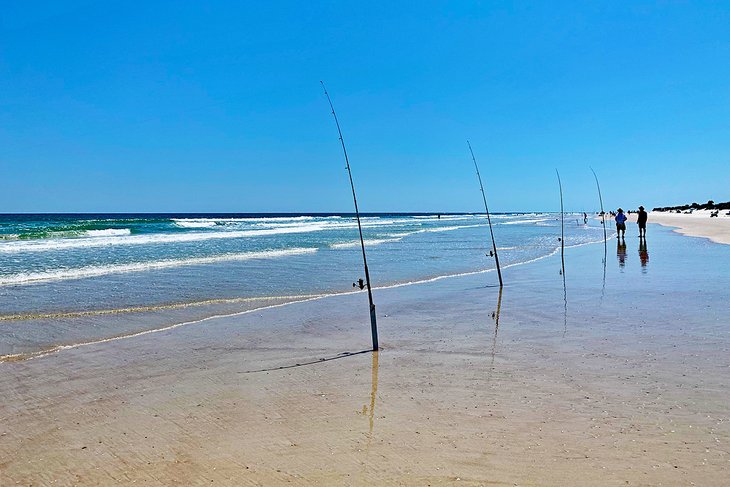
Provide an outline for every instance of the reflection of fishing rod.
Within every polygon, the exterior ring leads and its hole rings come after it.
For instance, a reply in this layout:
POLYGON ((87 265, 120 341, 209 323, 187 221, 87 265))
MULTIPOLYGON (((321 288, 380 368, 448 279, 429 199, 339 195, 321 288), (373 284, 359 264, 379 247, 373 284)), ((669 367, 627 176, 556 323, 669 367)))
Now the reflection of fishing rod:
POLYGON ((496 350, 497 337, 498 333, 501 307, 503 289, 504 288, 500 287, 498 297, 497 305, 496 310, 492 313, 492 317, 495 321, 495 326, 492 346, 491 361, 490 371, 493 370, 496 350))
MULTIPOLYGON (((320 81, 321 84, 330 106, 337 127, 339 138, 342 148, 351 186, 360 239, 361 244, 365 278, 365 286, 367 287, 370 312, 372 342, 373 350, 376 351, 379 349, 375 307, 373 300, 369 273, 362 230, 354 185, 348 157, 344 140, 335 110, 330 97, 325 87, 324 83, 320 81)), ((363 287, 360 278, 361 288, 363 287)))
POLYGON ((498 276, 500 287, 502 287, 503 283, 499 261, 497 252, 497 248, 494 237, 493 228, 491 222, 490 212, 489 212, 484 189, 478 166, 471 146, 469 141, 467 141, 468 146, 473 160, 478 178, 488 220, 491 238, 493 246, 493 250, 498 276))

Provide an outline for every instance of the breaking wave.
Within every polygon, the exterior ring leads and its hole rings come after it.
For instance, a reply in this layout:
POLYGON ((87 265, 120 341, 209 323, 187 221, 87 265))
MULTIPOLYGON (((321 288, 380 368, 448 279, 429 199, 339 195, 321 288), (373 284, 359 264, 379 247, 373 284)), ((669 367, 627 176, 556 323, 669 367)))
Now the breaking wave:
POLYGON ((274 258, 318 252, 316 248, 292 248, 280 250, 270 250, 250 252, 226 254, 208 257, 196 257, 180 259, 169 259, 156 261, 121 264, 87 266, 73 269, 57 269, 40 272, 21 273, 0 277, 0 285, 15 285, 30 284, 45 281, 75 279, 104 276, 111 274, 167 269, 184 266, 209 264, 223 262, 274 258))

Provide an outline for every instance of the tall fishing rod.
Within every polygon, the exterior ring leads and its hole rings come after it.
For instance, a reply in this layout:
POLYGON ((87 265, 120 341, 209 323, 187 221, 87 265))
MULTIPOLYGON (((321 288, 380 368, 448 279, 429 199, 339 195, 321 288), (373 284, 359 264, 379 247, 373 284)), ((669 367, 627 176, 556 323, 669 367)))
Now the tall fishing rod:
POLYGON ((561 251, 562 271, 563 277, 565 274, 564 245, 564 215, 563 196, 562 185, 559 172, 556 168, 556 172, 559 185, 560 195, 561 219, 561 236, 560 240, 561 244, 561 251))
MULTIPOLYGON (((376 317, 375 306, 373 301, 370 278, 360 218, 355 189, 348 156, 344 140, 336 113, 333 104, 324 84, 323 81, 320 81, 325 95, 330 106, 337 129, 343 152, 352 192, 359 234, 361 245, 365 277, 365 286, 367 287, 369 303, 373 352, 379 349, 376 317)), ((362 281, 359 288, 363 289, 362 281)))
POLYGON ((601 211, 602 222, 603 226, 604 238, 604 250, 607 255, 607 234, 605 220, 605 214, 602 199, 602 195, 598 178, 596 173, 590 165, 589 167, 592 172, 594 176, 598 191, 601 211))
POLYGON ((503 283, 499 261, 498 257, 497 248, 492 227, 490 214, 487 203, 484 189, 478 166, 471 146, 469 141, 467 139, 467 143, 474 163, 480 186, 481 193, 482 193, 485 210, 487 215, 491 238, 493 246, 493 250, 498 276, 500 287, 503 287, 503 283))
POLYGON ((564 252, 565 248, 564 225, 564 213, 563 194, 562 185, 559 173, 556 167, 556 172, 559 185, 560 195, 561 217, 561 236, 560 240, 561 244, 561 271, 564 293, 564 337, 567 332, 567 291, 565 269, 565 263, 564 252))
POLYGON ((607 233, 605 219, 605 213, 602 200, 602 195, 598 178, 596 173, 590 165, 589 167, 593 174, 596 182, 598 192, 601 211, 601 217, 603 229, 604 237, 604 248, 603 271, 603 281, 602 288, 601 301, 603 298, 605 293, 606 277, 607 255, 607 233))

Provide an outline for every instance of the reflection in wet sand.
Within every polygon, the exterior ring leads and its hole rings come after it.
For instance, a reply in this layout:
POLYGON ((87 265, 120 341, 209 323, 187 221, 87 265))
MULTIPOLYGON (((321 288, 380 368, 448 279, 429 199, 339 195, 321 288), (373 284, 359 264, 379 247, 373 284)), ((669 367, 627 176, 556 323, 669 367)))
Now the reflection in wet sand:
POLYGON ((645 273, 647 272, 647 267, 649 259, 648 249, 647 245, 646 238, 641 238, 639 245, 639 256, 642 269, 642 272, 645 273))
POLYGON ((627 250, 626 243, 624 239, 618 239, 617 244, 617 258, 619 263, 619 267, 624 268, 627 255, 627 250))
POLYGON ((362 406, 361 415, 368 415, 369 425, 365 450, 365 458, 362 463, 362 469, 360 472, 360 483, 366 483, 365 480, 366 470, 368 466, 368 462, 369 452, 373 436, 374 426, 374 414, 378 385, 378 351, 372 351, 371 382, 370 403, 362 406))
POLYGON ((372 355, 371 378, 371 397, 369 413, 369 423, 368 446, 372 438, 374 423, 374 412, 378 383, 378 351, 374 351, 372 355))
MULTIPOLYGON (((607 255, 607 247, 605 241, 604 242, 604 254, 602 262, 603 264, 603 271, 602 286, 600 303, 602 304, 604 296, 605 296, 606 280, 607 255)), ((604 232, 605 230, 605 224, 604 226, 604 232)))
POLYGON ((497 305, 496 310, 492 313, 492 317, 495 321, 495 326, 492 346, 490 371, 493 370, 496 351, 497 335, 498 335, 501 306, 503 292, 503 288, 500 286, 499 291, 497 305))
POLYGON ((367 437, 366 453, 369 448, 372 438, 374 427, 374 412, 378 386, 378 351, 372 351, 371 380, 370 404, 363 405, 361 414, 367 414, 369 419, 369 429, 367 437))
MULTIPOLYGON (((564 332, 563 337, 567 332, 567 309, 568 305, 567 296, 567 289, 565 271, 565 267, 564 256, 562 259, 562 267, 561 272, 563 285, 564 305, 564 332)), ((564 254, 564 249, 562 249, 560 254, 564 254)))

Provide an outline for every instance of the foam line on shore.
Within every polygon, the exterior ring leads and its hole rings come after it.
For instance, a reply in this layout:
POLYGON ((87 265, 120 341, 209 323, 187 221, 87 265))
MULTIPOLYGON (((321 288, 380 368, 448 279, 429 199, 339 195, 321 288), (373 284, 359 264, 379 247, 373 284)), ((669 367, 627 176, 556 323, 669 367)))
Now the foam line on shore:
POLYGON ((297 303, 305 302, 326 297, 325 295, 317 295, 319 296, 298 300, 246 310, 234 313, 215 315, 195 320, 174 324, 159 328, 137 332, 130 334, 123 335, 73 344, 63 345, 59 345, 35 352, 15 354, 11 354, 0 356, 0 363, 30 360, 47 356, 65 350, 69 350, 89 346, 107 343, 125 339, 129 339, 156 333, 168 331, 181 327, 200 323, 218 318, 231 317, 243 315, 253 312, 285 306, 296 302, 297 303))
POLYGON ((229 304, 235 304, 260 301, 289 300, 293 300, 304 299, 323 296, 325 294, 320 293, 316 294, 293 295, 271 296, 226 298, 220 298, 197 301, 172 303, 168 303, 156 305, 134 306, 123 308, 114 308, 80 311, 66 311, 47 313, 32 313, 22 314, 0 315, 0 322, 5 321, 20 321, 50 319, 65 319, 95 316, 112 315, 130 313, 139 313, 200 307, 208 305, 229 304))

